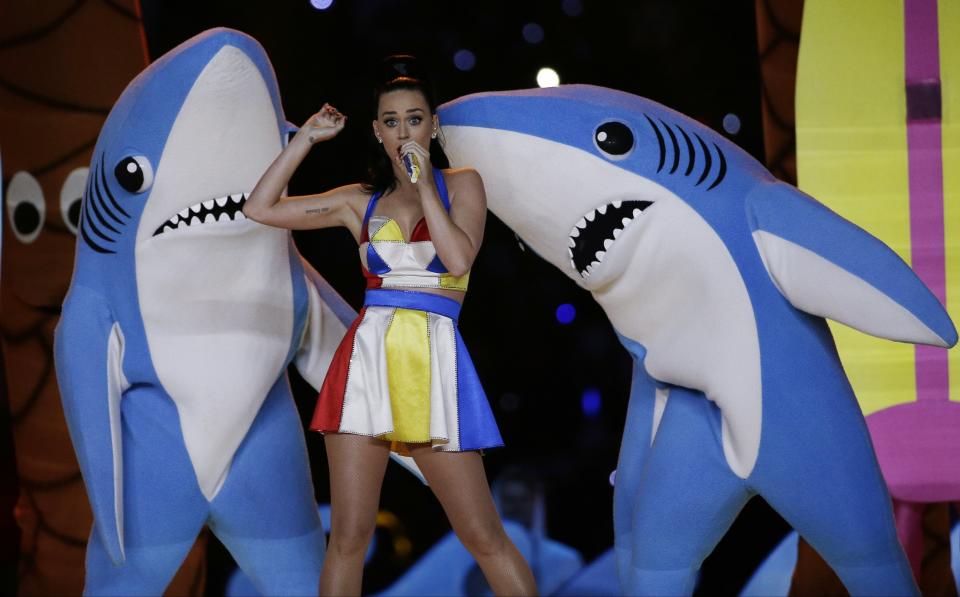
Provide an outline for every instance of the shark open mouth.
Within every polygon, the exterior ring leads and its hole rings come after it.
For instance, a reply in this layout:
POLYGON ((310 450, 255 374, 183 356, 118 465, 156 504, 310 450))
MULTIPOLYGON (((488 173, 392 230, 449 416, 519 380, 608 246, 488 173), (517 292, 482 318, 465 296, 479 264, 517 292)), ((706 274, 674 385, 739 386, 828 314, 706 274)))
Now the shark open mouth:
POLYGON ((601 206, 588 213, 571 229, 568 252, 572 267, 584 278, 588 278, 592 272, 604 259, 607 252, 617 240, 624 229, 653 202, 629 200, 631 201, 616 201, 601 206))
POLYGON ((240 193, 209 200, 196 204, 182 210, 158 227, 153 236, 184 227, 217 222, 237 221, 247 219, 241 210, 246 200, 246 194, 240 193))

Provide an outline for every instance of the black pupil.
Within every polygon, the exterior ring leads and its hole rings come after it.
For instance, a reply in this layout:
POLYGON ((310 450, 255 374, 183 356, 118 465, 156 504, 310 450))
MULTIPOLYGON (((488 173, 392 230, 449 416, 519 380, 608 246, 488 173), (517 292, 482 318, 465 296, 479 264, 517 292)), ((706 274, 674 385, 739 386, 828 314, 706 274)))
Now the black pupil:
POLYGON ((33 205, 29 203, 21 203, 14 209, 13 220, 14 225, 18 233, 25 235, 29 235, 36 231, 40 223, 40 214, 37 208, 33 205))
POLYGON ((619 122, 608 122, 596 128, 595 139, 597 144, 604 152, 614 155, 623 155, 632 149, 634 142, 633 134, 627 126, 619 122))
POLYGON ((139 164, 131 157, 127 157, 118 164, 115 169, 115 176, 122 187, 129 192, 138 192, 142 187, 144 180, 143 172, 139 164))
POLYGON ((78 198, 72 202, 69 207, 67 216, 70 223, 75 227, 79 226, 80 215, 80 211, 82 203, 82 198, 78 198))

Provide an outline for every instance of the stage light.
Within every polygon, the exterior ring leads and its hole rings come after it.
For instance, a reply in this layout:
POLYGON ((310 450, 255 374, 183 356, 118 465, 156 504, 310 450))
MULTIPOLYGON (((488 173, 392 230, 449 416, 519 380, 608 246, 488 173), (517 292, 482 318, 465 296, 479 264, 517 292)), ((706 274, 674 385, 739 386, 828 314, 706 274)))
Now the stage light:
POLYGON ((556 318, 559 323, 564 325, 569 324, 576 318, 576 310, 574 306, 568 303, 565 303, 558 306, 555 313, 556 318))
POLYGON ((741 122, 738 116, 732 113, 729 113, 724 116, 722 123, 724 130, 730 135, 736 135, 739 131, 741 127, 741 122))
POLYGON ((601 393, 595 388, 588 388, 583 393, 581 400, 581 406, 583 414, 589 418, 595 417, 600 411, 602 404, 601 393))
POLYGON ((559 74, 553 69, 545 66, 538 71, 536 78, 538 86, 542 88, 559 86, 560 81, 559 74))
POLYGON ((538 44, 544 40, 544 30, 538 23, 527 23, 522 30, 522 34, 525 41, 531 44, 538 44))
POLYGON ((469 50, 465 49, 461 49, 454 54, 453 61, 456 68, 462 71, 469 71, 473 69, 476 63, 475 55, 469 50))
POLYGON ((583 6, 581 0, 562 0, 561 5, 561 9, 567 16, 574 17, 580 16, 583 10, 583 6))
POLYGON ((333 0, 310 0, 310 4, 316 9, 321 10, 325 10, 331 7, 333 3, 333 0))

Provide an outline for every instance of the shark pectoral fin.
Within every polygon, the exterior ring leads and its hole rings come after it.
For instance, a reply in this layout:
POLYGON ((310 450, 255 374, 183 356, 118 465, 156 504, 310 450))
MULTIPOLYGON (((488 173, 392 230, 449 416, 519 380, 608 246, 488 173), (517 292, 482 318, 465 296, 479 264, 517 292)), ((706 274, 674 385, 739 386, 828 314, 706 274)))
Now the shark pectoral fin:
POLYGON ((425 485, 429 485, 426 479, 413 458, 409 456, 404 456, 391 451, 390 456, 394 461, 416 477, 425 485))
POLYGON ((302 377, 319 392, 335 352, 349 325, 357 314, 311 266, 304 261, 308 295, 308 317, 294 361, 302 377))
POLYGON ((747 210, 754 239, 768 274, 782 294, 794 307, 809 313, 834 320, 874 336, 900 341, 950 347, 957 342, 957 332, 949 316, 939 301, 902 259, 881 241, 789 185, 773 183, 759 187, 747 198, 747 210))
POLYGON ((286 120, 282 129, 283 133, 282 145, 285 147, 288 144, 292 134, 298 132, 300 127, 286 120))
POLYGON ((65 415, 101 540, 112 561, 117 565, 125 561, 123 512, 123 468, 120 403, 124 391, 129 385, 122 372, 123 334, 102 297, 82 287, 75 286, 67 296, 55 336, 55 353, 56 371, 65 415))

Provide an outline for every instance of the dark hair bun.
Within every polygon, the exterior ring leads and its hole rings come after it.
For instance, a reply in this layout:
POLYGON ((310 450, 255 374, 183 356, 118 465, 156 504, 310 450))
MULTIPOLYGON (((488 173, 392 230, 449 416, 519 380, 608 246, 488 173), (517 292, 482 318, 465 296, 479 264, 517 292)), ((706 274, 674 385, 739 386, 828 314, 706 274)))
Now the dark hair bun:
POLYGON ((426 80, 424 74, 418 64, 416 57, 406 54, 390 55, 383 60, 381 72, 381 83, 388 83, 398 78, 409 78, 422 81, 426 80))

